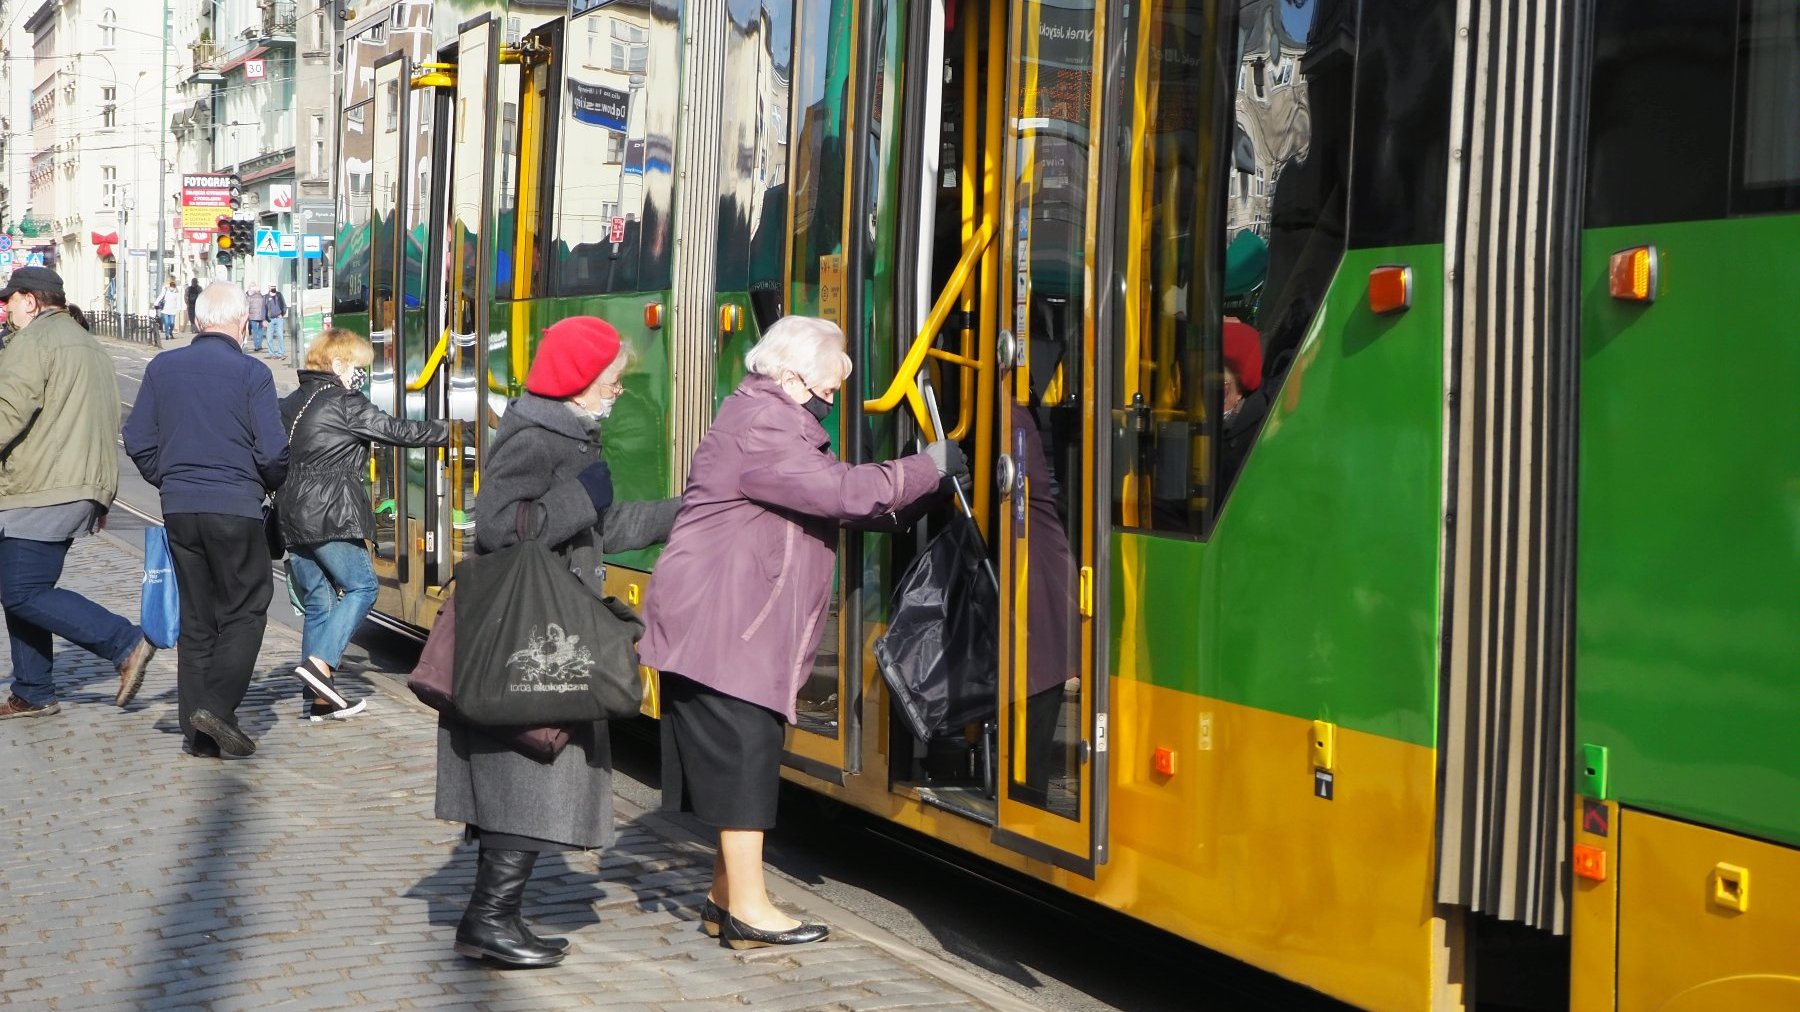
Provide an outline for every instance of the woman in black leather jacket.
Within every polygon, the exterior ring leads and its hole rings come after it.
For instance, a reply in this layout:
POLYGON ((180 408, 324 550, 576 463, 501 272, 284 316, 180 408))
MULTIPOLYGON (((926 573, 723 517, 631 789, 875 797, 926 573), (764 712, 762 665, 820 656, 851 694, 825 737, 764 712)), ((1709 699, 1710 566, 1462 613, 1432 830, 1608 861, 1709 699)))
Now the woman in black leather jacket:
POLYGON ((363 711, 365 700, 350 701, 337 690, 332 677, 354 632, 376 603, 378 585, 365 542, 376 538, 376 525, 365 483, 371 442, 402 446, 438 446, 448 443, 448 422, 398 420, 380 410, 361 393, 373 355, 370 344, 359 335, 333 327, 309 346, 297 391, 282 399, 281 410, 290 441, 288 479, 277 495, 283 538, 289 548, 288 573, 304 606, 303 657, 295 672, 307 683, 305 716, 313 722, 347 718, 363 711))

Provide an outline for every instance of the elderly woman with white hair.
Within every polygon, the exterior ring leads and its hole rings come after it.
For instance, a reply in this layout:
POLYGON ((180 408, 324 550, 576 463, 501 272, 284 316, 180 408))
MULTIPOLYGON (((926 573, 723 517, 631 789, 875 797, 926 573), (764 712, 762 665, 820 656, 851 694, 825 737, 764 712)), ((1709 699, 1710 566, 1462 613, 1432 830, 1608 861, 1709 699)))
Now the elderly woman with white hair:
POLYGON ((776 910, 765 893, 762 836, 774 823, 785 724, 794 722, 796 698, 817 649, 830 596, 839 526, 897 513, 937 492, 944 476, 966 473, 966 461, 954 442, 931 443, 924 453, 884 463, 852 465, 834 455, 823 423, 852 368, 842 331, 831 322, 792 316, 776 322, 746 356, 747 376, 722 406, 711 429, 698 446, 676 522, 649 584, 641 659, 661 672, 665 809, 690 811, 719 832, 719 851, 701 923, 733 948, 813 942, 829 934, 826 925, 800 923, 776 910))

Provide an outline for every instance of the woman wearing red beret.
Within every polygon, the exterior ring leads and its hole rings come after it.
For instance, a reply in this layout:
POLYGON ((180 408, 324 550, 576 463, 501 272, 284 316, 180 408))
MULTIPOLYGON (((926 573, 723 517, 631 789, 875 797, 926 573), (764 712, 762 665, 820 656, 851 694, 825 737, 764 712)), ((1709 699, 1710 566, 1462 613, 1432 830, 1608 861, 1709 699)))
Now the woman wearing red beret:
MULTIPOLYGON (((574 317, 545 330, 526 381, 527 392, 509 405, 485 460, 475 507, 477 551, 492 553, 524 538, 542 540, 568 560, 572 570, 597 596, 604 596, 604 554, 641 548, 666 540, 680 501, 615 502, 610 470, 601 456, 600 430, 623 389, 622 377, 628 362, 615 329, 595 317, 574 317)), ((439 717, 436 817, 463 823, 480 848, 474 893, 456 932, 456 952, 509 967, 547 967, 563 960, 567 940, 535 936, 520 917, 521 898, 539 853, 600 848, 611 842, 613 833, 610 748, 604 721, 574 727, 567 746, 548 764, 515 751, 502 740, 449 718, 439 717)))

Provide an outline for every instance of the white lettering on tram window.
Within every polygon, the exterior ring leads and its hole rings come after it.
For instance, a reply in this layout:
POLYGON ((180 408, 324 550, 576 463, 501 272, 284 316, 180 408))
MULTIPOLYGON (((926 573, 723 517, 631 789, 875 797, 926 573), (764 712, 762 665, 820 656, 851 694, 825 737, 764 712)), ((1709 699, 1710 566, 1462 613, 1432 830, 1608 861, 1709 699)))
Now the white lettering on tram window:
POLYGON ((1091 44, 1093 37, 1093 29, 1076 26, 1058 25, 1043 22, 1040 26, 1040 37, 1045 39, 1062 40, 1073 40, 1091 44))

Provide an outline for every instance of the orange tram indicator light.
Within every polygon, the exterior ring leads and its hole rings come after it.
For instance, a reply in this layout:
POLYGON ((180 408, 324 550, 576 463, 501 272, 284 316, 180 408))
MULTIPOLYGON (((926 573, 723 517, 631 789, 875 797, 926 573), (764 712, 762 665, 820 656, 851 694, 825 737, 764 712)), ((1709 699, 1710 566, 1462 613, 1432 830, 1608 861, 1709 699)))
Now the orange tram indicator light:
POLYGON ((1384 265, 1372 269, 1369 276, 1368 301, 1371 311, 1379 316, 1403 311, 1411 307, 1413 281, 1411 267, 1397 265, 1384 265))
POLYGON ((1611 255, 1609 269, 1609 289, 1611 297, 1617 300, 1650 303, 1654 301, 1658 283, 1659 261, 1656 247, 1647 245, 1625 249, 1611 255))

